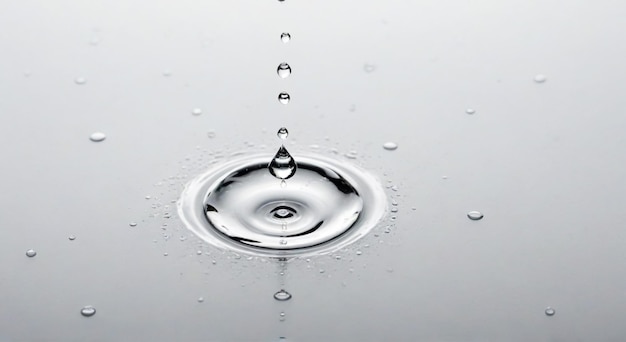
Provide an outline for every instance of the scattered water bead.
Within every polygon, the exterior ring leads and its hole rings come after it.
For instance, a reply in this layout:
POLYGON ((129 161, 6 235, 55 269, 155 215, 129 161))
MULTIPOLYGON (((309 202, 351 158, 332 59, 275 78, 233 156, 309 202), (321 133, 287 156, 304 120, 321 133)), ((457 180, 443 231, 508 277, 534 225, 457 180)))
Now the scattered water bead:
POLYGON ((534 77, 534 81, 537 83, 544 83, 547 79, 548 78, 544 75, 542 74, 538 74, 534 77))
POLYGON ((100 142, 106 139, 106 135, 104 133, 100 132, 95 132, 90 135, 89 139, 94 142, 100 142))
POLYGON ((484 216, 481 212, 477 211, 471 211, 467 213, 467 217, 472 220, 481 220, 484 216))
POLYGON ((81 315, 85 317, 90 317, 96 314, 96 309, 92 306, 86 306, 81 309, 81 315))
POLYGON ((547 316, 551 316, 555 315, 556 312, 555 309, 551 308, 552 307, 548 307, 545 309, 545 313, 547 316))
POLYGON ((475 114, 476 111, 475 110, 471 108, 468 108, 465 110, 466 114, 472 115, 475 114))
POLYGON ((169 70, 164 70, 162 73, 163 76, 166 77, 170 77, 172 74, 173 73, 169 70))
POLYGON ((288 136, 289 133, 286 127, 282 127, 277 131, 277 135, 281 140, 285 140, 288 136))
POLYGON ((362 251, 358 250, 360 251, 356 251, 356 255, 362 255, 362 251))
POLYGON ((73 241, 77 238, 73 235, 71 235, 67 238, 71 241, 73 241))
POLYGON ((282 289, 274 294, 274 298, 279 301, 286 301, 292 298, 292 295, 288 292, 283 289, 282 289))
POLYGON ((284 43, 288 43, 290 41, 291 37, 291 35, 289 33, 285 32, 283 33, 282 33, 280 37, 282 42, 284 43))
POLYGON ((137 223, 135 222, 130 222, 129 225, 131 227, 136 227, 137 225, 137 223))
POLYGON ((372 64, 365 64, 363 67, 364 71, 368 73, 369 73, 373 72, 376 68, 376 66, 372 64))
POLYGON ((289 179, 295 174, 297 169, 297 165, 294 158, 292 157, 284 146, 281 146, 274 157, 269 163, 268 168, 271 174, 275 177, 282 180, 289 179))
POLYGON ((29 257, 33 257, 37 255, 36 251, 32 249, 28 249, 25 254, 29 257))
POLYGON ((87 81, 87 79, 83 77, 78 77, 76 78, 75 78, 74 82, 76 83, 74 84, 80 85, 84 85, 87 81))
POLYGON ((280 103, 285 105, 289 103, 290 101, 290 96, 289 94, 285 92, 281 92, 278 96, 278 99, 280 103))
POLYGON ((208 138, 212 139, 215 138, 216 134, 215 131, 209 131, 207 134, 208 138))
POLYGON ((395 150, 399 147, 398 146, 396 143, 392 142, 387 142, 383 144, 383 148, 390 151, 395 150))
POLYGON ((200 303, 204 302, 204 298, 202 297, 200 297, 196 300, 200 303))
POLYGON ((282 78, 286 78, 289 77, 292 71, 290 65, 284 62, 278 65, 277 72, 278 76, 282 78))
POLYGON ((196 116, 201 115, 202 113, 202 109, 198 108, 194 108, 192 111, 192 114, 196 116))
POLYGON ((345 156, 346 158, 351 159, 356 159, 357 157, 357 151, 353 150, 350 151, 345 154, 345 156))

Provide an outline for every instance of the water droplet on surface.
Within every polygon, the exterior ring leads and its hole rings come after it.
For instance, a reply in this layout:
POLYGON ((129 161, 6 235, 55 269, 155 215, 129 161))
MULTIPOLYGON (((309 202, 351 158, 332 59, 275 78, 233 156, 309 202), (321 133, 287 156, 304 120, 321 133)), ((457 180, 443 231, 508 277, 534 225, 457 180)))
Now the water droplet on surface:
POLYGON ((76 83, 74 84, 80 85, 84 85, 87 81, 87 79, 83 77, 78 77, 76 78, 75 78, 74 82, 76 83))
POLYGON ((200 297, 196 300, 200 303, 204 302, 204 298, 202 297, 200 297))
POLYGON ((166 77, 170 77, 172 74, 173 73, 169 70, 164 70, 162 73, 163 76, 166 77))
POLYGON ((277 73, 279 77, 284 78, 285 78, 289 77, 292 71, 290 65, 286 63, 280 63, 277 69, 277 73))
POLYGON ((106 135, 104 133, 100 132, 95 132, 90 135, 89 139, 94 142, 100 142, 106 139, 106 135))
POLYGON ((280 37, 282 42, 284 43, 288 43, 290 41, 291 37, 291 35, 289 33, 285 32, 283 33, 282 33, 280 37))
POLYGON ((542 74, 538 74, 534 77, 534 81, 537 83, 544 83, 547 79, 548 78, 544 75, 542 74))
POLYGON ((383 144, 383 148, 390 151, 395 150, 399 147, 398 146, 396 143, 392 142, 387 142, 383 144))
POLYGON ((194 108, 192 111, 192 114, 196 116, 201 115, 202 113, 202 109, 198 108, 194 108))
POLYGON ((352 150, 348 152, 344 155, 344 156, 349 159, 357 159, 357 153, 358 155, 357 151, 353 150, 352 150))
POLYGON ((29 257, 33 257, 37 255, 36 251, 32 249, 28 249, 30 250, 27 250, 25 254, 29 257))
POLYGON ((289 94, 285 92, 281 92, 278 96, 278 99, 280 103, 285 105, 289 103, 290 99, 290 95, 289 94))
POLYGON ((468 108, 465 110, 466 114, 472 115, 475 114, 476 111, 475 110, 471 108, 468 108))
POLYGON ((372 64, 366 64, 363 66, 363 70, 368 73, 369 73, 373 72, 376 68, 376 66, 372 64))
POLYGON ((294 158, 291 156, 284 146, 281 146, 272 160, 269 164, 268 168, 271 174, 275 177, 283 180, 291 178, 295 174, 297 169, 297 165, 294 158))
POLYGON ((481 212, 477 211, 471 211, 467 213, 467 217, 472 220, 481 220, 484 216, 481 212))
POLYGON ((138 225, 137 224, 136 222, 130 222, 129 225, 130 227, 134 227, 138 225))
POLYGON ((362 251, 358 250, 360 251, 356 251, 356 255, 362 255, 362 251))
POLYGON ((282 289, 274 294, 274 298, 279 301, 286 301, 292 298, 292 295, 288 292, 283 289, 282 289))
POLYGON ((555 309, 551 308, 552 307, 548 307, 545 309, 545 313, 547 316, 551 316, 555 315, 555 309))
POLYGON ((81 315, 85 317, 90 317, 96 314, 96 310, 94 307, 90 306, 86 306, 81 309, 81 315))
POLYGON ((73 241, 77 238, 73 235, 71 235, 67 238, 71 241, 73 241))
POLYGON ((277 135, 281 140, 285 140, 288 136, 289 133, 286 127, 282 127, 277 131, 277 135))
POLYGON ((208 138, 212 139, 215 138, 216 134, 214 131, 209 131, 207 134, 208 138))

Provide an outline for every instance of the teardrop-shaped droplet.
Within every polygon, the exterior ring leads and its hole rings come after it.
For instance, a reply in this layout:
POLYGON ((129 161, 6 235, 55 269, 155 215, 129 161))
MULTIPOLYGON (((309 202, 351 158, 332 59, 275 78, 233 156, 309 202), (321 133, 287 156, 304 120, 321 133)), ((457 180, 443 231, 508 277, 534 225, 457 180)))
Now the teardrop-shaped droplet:
POLYGON ((285 104, 285 105, 289 103, 290 99, 290 95, 289 94, 285 92, 281 92, 278 96, 278 99, 281 104, 285 104))
POLYGON ((281 41, 284 43, 288 43, 290 41, 291 37, 291 35, 289 33, 285 32, 281 34, 281 41))
POLYGON ((94 307, 90 306, 86 306, 81 309, 81 315, 85 317, 90 317, 96 314, 96 310, 94 307))
POLYGON ((282 78, 287 78, 291 73, 291 67, 286 63, 280 63, 277 69, 277 74, 282 78))
POLYGON ((286 301, 292 298, 292 295, 288 292, 283 289, 282 289, 274 294, 274 298, 279 301, 286 301))
POLYGON ((276 154, 268 166, 270 173, 276 178, 284 180, 292 177, 296 172, 297 166, 295 161, 284 146, 281 146, 276 154))
POLYGON ((281 140, 285 140, 288 136, 289 133, 286 127, 282 127, 277 131, 277 135, 281 140))

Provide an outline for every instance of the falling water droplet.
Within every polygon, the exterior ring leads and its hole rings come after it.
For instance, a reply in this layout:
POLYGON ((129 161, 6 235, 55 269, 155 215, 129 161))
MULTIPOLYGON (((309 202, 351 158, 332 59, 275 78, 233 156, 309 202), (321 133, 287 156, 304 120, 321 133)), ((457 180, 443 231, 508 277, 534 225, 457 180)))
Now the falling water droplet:
POLYGON ((282 289, 274 294, 274 298, 279 301, 286 301, 292 298, 292 295, 288 292, 283 289, 282 289))
POLYGON ((467 217, 472 220, 481 220, 484 216, 481 212, 477 211, 471 211, 467 213, 467 217))
POLYGON ((289 64, 282 62, 284 63, 279 64, 278 68, 277 69, 277 74, 282 78, 287 78, 291 73, 291 68, 289 64))
POLYGON ((545 309, 545 313, 547 316, 551 316, 555 315, 555 309, 551 308, 552 307, 548 307, 545 309))
POLYGON ((86 306, 81 309, 81 315, 85 317, 90 317, 96 314, 96 310, 94 307, 90 306, 86 306))
POLYGON ((289 133, 286 127, 282 127, 277 131, 277 135, 281 140, 285 140, 288 136, 289 133))
POLYGON ((269 164, 268 168, 271 174, 276 178, 284 180, 290 178, 295 174, 297 169, 297 165, 294 159, 283 145, 281 146, 272 160, 269 164))
POLYGON ((25 254, 29 257, 33 257, 37 255, 36 251, 32 249, 28 249, 30 250, 27 250, 25 254))
POLYGON ((78 85, 83 85, 87 82, 86 78, 82 77, 79 77, 75 78, 74 82, 78 85))
POLYGON ((192 110, 192 114, 196 116, 200 115, 202 114, 202 110, 199 108, 195 108, 192 110))
POLYGON ((544 83, 547 79, 548 78, 544 75, 542 74, 538 74, 534 77, 534 81, 537 83, 544 83))
POLYGON ((285 104, 285 105, 289 103, 290 99, 290 95, 289 94, 285 92, 281 92, 278 96, 278 99, 281 104, 285 104))
POLYGON ((67 238, 71 241, 73 241, 77 238, 73 235, 71 235, 67 238))
POLYGON ((288 43, 290 41, 291 37, 291 35, 289 33, 285 32, 283 33, 282 33, 280 37, 282 42, 284 43, 288 43))
POLYGON ((475 114, 476 111, 475 110, 471 108, 468 108, 465 110, 466 114, 472 115, 475 114))
POLYGON ((104 133, 100 132, 95 132, 90 135, 89 139, 94 142, 100 142, 106 139, 106 135, 104 133))
POLYGON ((399 147, 398 146, 396 143, 392 142, 387 142, 383 144, 383 148, 390 151, 395 150, 399 147))

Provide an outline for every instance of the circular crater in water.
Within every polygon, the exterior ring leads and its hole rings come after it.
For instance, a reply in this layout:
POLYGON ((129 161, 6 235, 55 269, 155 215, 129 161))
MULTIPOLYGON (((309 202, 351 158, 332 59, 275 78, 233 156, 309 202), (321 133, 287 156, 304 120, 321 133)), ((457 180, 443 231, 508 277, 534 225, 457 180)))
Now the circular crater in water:
POLYGON ((319 155, 308 154, 294 156, 297 163, 297 172, 284 182, 269 173, 268 165, 272 155, 257 155, 237 158, 216 166, 197 177, 187 184, 178 203, 180 217, 188 228, 205 241, 221 248, 260 255, 282 257, 309 254, 323 254, 348 245, 364 235, 378 223, 386 211, 386 195, 375 177, 352 165, 319 155))

